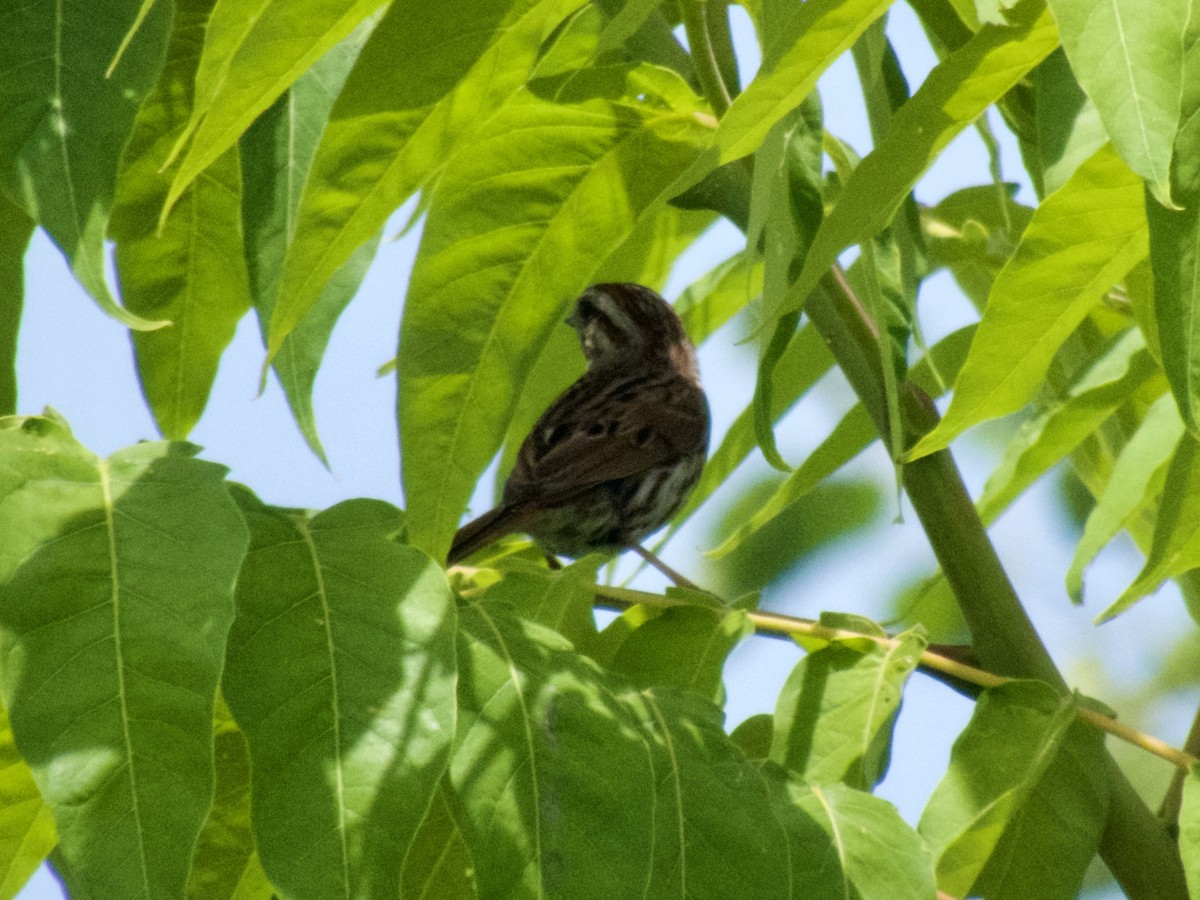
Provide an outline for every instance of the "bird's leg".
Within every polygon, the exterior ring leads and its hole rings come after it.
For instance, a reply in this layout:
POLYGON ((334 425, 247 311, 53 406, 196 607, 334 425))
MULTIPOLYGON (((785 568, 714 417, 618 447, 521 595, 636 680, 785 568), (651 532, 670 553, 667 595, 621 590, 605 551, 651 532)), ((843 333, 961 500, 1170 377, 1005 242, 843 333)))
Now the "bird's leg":
POLYGON ((653 553, 636 543, 629 546, 648 563, 659 571, 680 587, 698 591, 703 591, 700 587, 669 566, 653 553))

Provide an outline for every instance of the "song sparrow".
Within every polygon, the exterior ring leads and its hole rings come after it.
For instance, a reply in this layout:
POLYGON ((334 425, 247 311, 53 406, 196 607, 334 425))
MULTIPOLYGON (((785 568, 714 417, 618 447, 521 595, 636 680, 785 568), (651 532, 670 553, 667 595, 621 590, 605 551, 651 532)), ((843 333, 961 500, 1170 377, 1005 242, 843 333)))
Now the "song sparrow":
POLYGON ((695 352, 675 312, 655 291, 637 284, 598 284, 584 291, 567 322, 577 329, 589 369, 544 412, 522 444, 499 506, 459 529, 448 556, 452 564, 504 535, 525 531, 549 554, 578 557, 592 551, 611 552, 633 546, 666 522, 681 506, 698 479, 706 457, 710 423, 706 398, 700 384, 695 352))

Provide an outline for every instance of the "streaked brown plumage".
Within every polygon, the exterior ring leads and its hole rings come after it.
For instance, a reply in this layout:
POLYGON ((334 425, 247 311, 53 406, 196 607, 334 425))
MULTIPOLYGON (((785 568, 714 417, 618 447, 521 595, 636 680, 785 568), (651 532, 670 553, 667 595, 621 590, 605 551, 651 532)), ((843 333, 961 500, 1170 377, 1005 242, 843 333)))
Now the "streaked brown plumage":
POLYGON ((575 558, 594 551, 613 552, 634 545, 665 523, 681 506, 698 479, 705 460, 709 435, 709 409, 699 379, 694 349, 674 311, 655 291, 636 284, 599 284, 583 292, 568 323, 577 329, 589 369, 544 412, 522 445, 499 506, 459 529, 448 556, 452 564, 511 532, 528 532, 547 553, 575 558))

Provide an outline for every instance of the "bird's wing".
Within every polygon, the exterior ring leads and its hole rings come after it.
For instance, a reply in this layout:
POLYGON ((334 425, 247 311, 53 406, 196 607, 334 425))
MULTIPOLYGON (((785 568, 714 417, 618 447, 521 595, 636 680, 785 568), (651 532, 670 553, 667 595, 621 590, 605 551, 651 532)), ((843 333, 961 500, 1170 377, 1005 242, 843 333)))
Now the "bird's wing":
POLYGON ((599 484, 632 476, 672 462, 692 451, 702 441, 707 444, 708 421, 707 406, 700 388, 682 379, 655 374, 602 384, 584 377, 553 404, 540 419, 523 444, 505 490, 505 502, 527 501, 546 506, 556 506, 599 484))

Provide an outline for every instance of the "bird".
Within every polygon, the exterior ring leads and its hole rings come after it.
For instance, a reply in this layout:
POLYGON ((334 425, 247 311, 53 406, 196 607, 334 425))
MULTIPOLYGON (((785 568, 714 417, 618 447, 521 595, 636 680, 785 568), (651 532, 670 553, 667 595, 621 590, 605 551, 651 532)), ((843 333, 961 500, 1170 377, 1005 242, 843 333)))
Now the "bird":
POLYGON ((549 557, 578 558, 592 552, 611 554, 631 547, 646 556, 639 543, 678 512, 700 477, 707 454, 711 424, 707 398, 701 386, 695 350, 673 308, 653 289, 634 283, 602 283, 585 289, 566 322, 577 330, 588 369, 549 406, 523 441, 497 507, 460 527, 452 542, 447 564, 453 565, 509 533, 528 533, 549 557))

